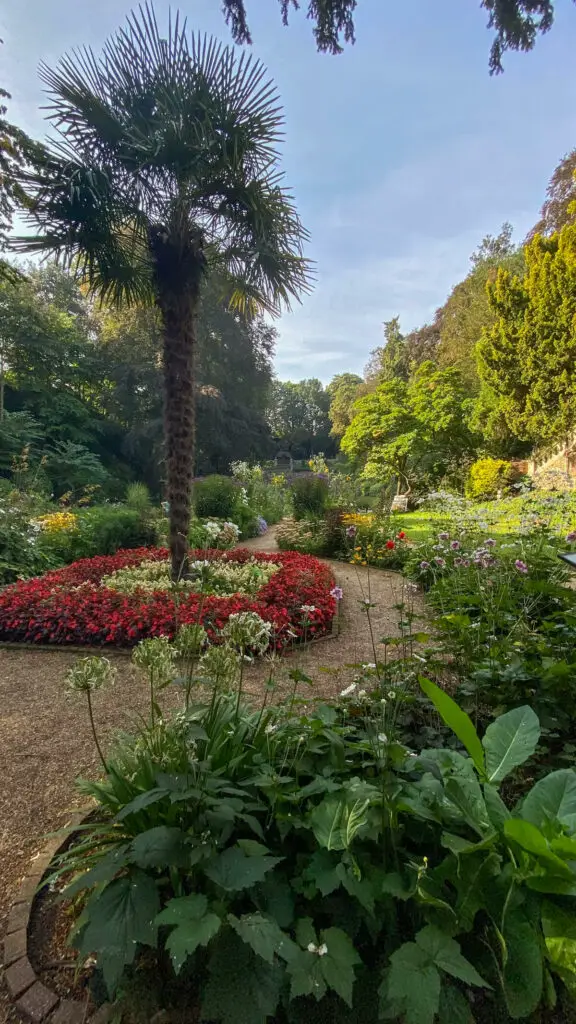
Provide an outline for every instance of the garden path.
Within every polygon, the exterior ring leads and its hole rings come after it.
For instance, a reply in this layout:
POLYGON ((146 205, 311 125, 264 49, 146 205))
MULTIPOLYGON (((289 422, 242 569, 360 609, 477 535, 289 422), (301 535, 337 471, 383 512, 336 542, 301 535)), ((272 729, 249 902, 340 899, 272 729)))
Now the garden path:
MULTIPOLYGON (((71 810, 81 802, 73 789, 75 776, 94 774, 99 769, 84 708, 79 700, 66 698, 62 679, 77 655, 61 649, 0 649, 0 938, 3 934, 5 913, 31 856, 43 847, 43 835, 64 825, 71 810)), ((370 614, 374 639, 398 634, 399 611, 396 606, 409 598, 418 614, 423 614, 422 598, 408 589, 401 575, 328 561, 343 592, 338 635, 314 643, 276 661, 275 675, 280 694, 292 685, 287 674, 296 666, 315 680, 307 694, 322 697, 334 696, 354 677, 354 664, 375 661, 370 625, 360 603, 368 595, 374 604, 370 614)), ((131 716, 147 709, 147 691, 126 655, 109 654, 119 672, 115 689, 94 694, 95 716, 103 737, 128 724, 131 716)), ((265 660, 247 669, 244 683, 246 692, 257 698, 270 674, 270 664, 265 660)), ((277 550, 273 529, 266 535, 246 543, 253 550, 277 550)), ((0 1024, 17 1021, 0 984, 0 1024)), ((167 701, 177 700, 174 693, 167 701)))

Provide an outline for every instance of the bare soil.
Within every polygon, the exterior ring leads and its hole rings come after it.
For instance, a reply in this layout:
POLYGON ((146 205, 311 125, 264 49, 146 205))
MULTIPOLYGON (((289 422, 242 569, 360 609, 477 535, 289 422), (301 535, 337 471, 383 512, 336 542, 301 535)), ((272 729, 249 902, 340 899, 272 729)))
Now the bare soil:
MULTIPOLYGON (((71 811, 82 804, 74 788, 75 777, 98 775, 99 764, 82 699, 66 697, 62 680, 78 655, 63 649, 30 649, 0 649, 0 936, 4 935, 5 915, 31 858, 41 850, 47 834, 65 825, 71 811)), ((245 692, 258 698, 273 669, 281 693, 291 683, 287 673, 296 666, 314 679, 313 689, 305 694, 325 698, 336 695, 353 678, 356 664, 377 661, 380 638, 399 635, 400 604, 408 600, 423 617, 422 599, 396 574, 329 561, 344 595, 340 613, 338 635, 307 646, 277 660, 275 666, 265 659, 245 670, 245 692), (361 601, 371 600, 370 622, 361 601)), ((127 729, 137 712, 147 712, 147 688, 126 655, 105 652, 119 671, 115 689, 94 694, 95 717, 104 743, 119 729, 127 729)), ((17 1021, 4 986, 0 982, 0 1024, 17 1021)), ((247 544, 255 550, 277 550, 272 533, 247 544)), ((166 705, 178 703, 178 694, 166 691, 166 705)))

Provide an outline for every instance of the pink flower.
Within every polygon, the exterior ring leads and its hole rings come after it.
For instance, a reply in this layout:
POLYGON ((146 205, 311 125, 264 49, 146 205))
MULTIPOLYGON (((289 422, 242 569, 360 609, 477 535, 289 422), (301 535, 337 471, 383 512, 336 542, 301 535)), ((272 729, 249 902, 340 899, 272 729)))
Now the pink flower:
POLYGON ((420 563, 420 567, 422 570, 426 570, 430 568, 430 563, 427 561, 423 561, 420 563))
POLYGON ((353 525, 351 525, 347 527, 346 531, 346 535, 350 538, 352 538, 356 536, 357 531, 357 527, 353 525))
POLYGON ((339 586, 335 586, 330 592, 330 596, 334 598, 335 600, 339 601, 343 599, 343 589, 339 586))
POLYGON ((453 540, 450 545, 451 549, 454 551, 458 551, 460 548, 460 542, 457 540, 453 540))
POLYGON ((528 566, 522 560, 518 559, 515 562, 515 567, 519 573, 524 574, 528 574, 528 566))
POLYGON ((484 542, 484 546, 488 548, 492 548, 496 546, 496 542, 493 538, 489 538, 484 542))
POLYGON ((465 560, 460 557, 456 557, 454 561, 454 565, 458 567, 464 565, 464 561, 465 560))
POLYGON ((435 556, 434 561, 439 567, 445 567, 446 563, 445 559, 444 559, 440 557, 436 557, 435 556))
POLYGON ((438 536, 440 541, 448 541, 449 539, 449 533, 447 532, 440 532, 438 536))
POLYGON ((572 531, 567 534, 565 539, 567 543, 572 543, 576 541, 576 531, 572 531))

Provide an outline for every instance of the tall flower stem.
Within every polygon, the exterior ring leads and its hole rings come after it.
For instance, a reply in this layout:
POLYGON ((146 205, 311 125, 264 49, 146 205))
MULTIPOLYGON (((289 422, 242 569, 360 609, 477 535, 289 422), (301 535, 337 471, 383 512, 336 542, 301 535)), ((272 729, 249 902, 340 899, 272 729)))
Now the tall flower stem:
POLYGON ((106 761, 98 739, 93 712, 91 693, 90 689, 86 690, 89 717, 93 736, 97 751, 106 774, 107 774, 108 770, 106 761))

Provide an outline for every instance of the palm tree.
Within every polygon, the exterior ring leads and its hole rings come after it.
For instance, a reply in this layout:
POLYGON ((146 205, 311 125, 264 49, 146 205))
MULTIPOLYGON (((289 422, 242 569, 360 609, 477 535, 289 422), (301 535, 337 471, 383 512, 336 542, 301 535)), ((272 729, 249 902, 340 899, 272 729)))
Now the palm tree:
POLYGON ((178 14, 169 20, 167 36, 161 36, 152 6, 147 4, 129 15, 126 26, 108 41, 98 58, 88 47, 63 58, 53 70, 42 64, 40 73, 50 99, 48 117, 56 133, 35 170, 22 176, 30 204, 29 217, 38 233, 17 241, 19 251, 50 253, 72 267, 104 302, 156 304, 163 326, 166 482, 170 513, 170 543, 173 578, 186 571, 195 444, 195 374, 196 320, 203 279, 212 269, 225 276, 232 288, 233 302, 243 310, 276 313, 310 286, 310 268, 301 251, 306 235, 278 170, 278 145, 283 121, 277 94, 261 63, 213 40, 188 33, 178 14))

